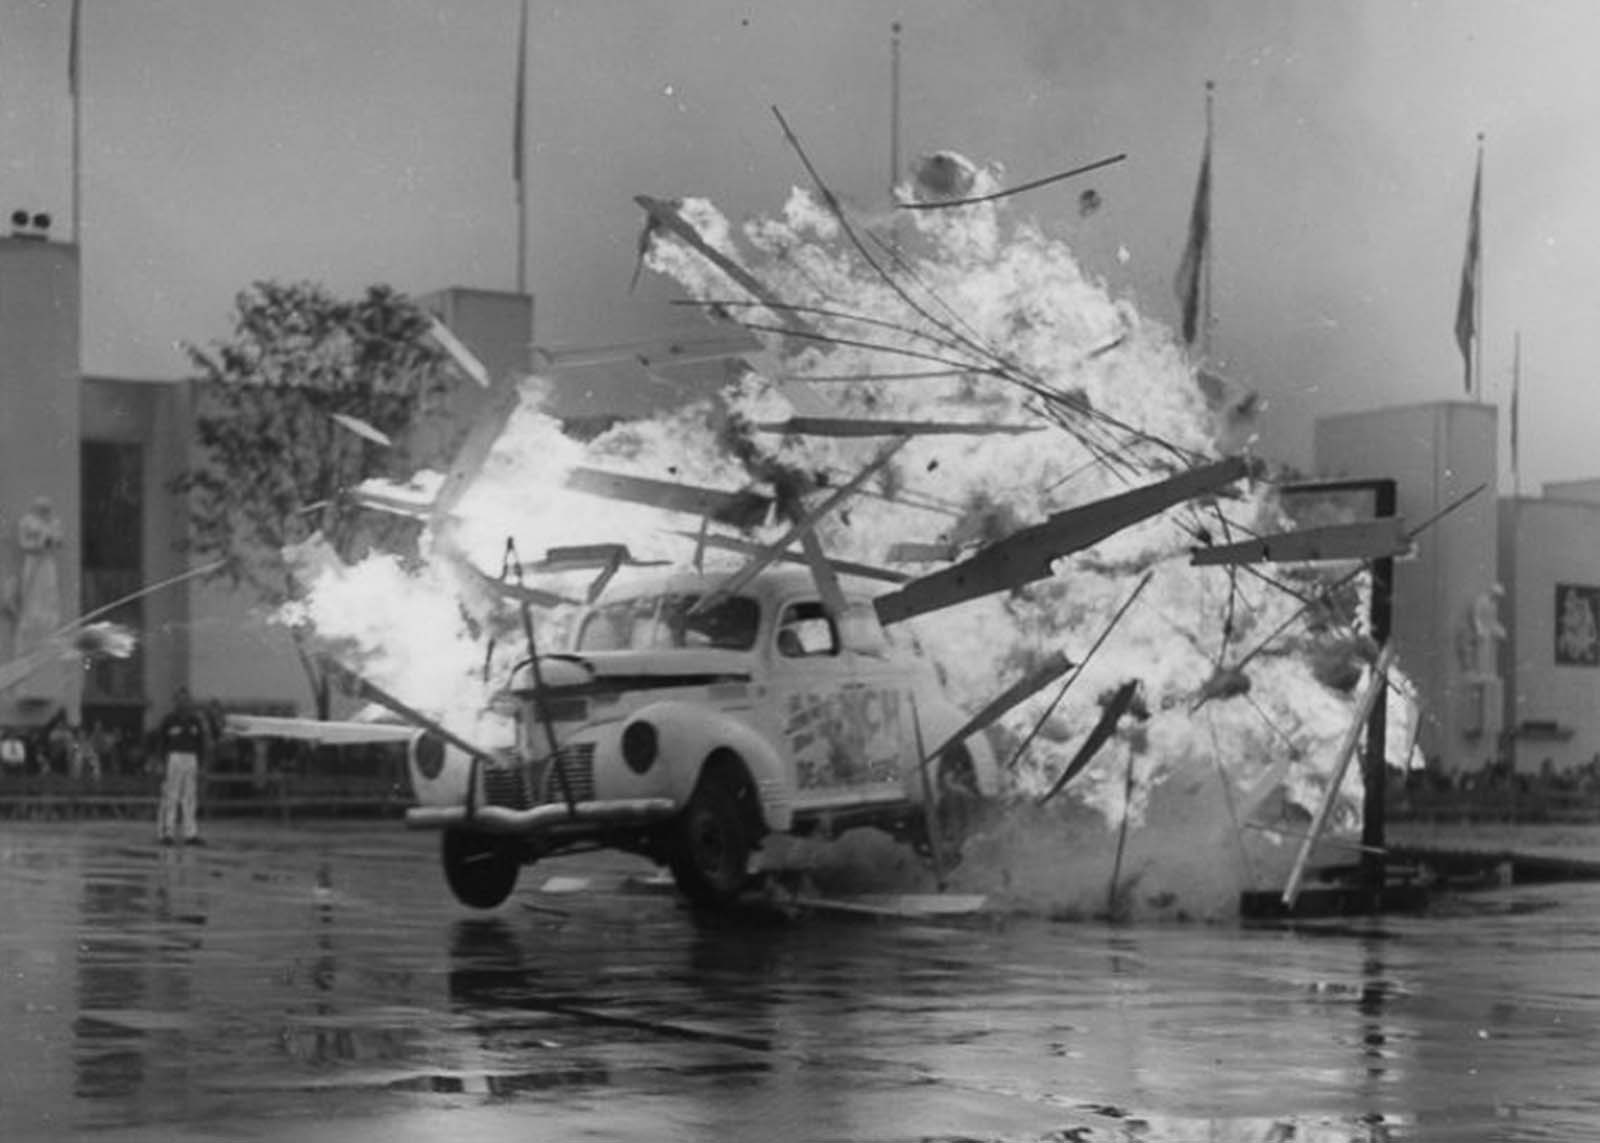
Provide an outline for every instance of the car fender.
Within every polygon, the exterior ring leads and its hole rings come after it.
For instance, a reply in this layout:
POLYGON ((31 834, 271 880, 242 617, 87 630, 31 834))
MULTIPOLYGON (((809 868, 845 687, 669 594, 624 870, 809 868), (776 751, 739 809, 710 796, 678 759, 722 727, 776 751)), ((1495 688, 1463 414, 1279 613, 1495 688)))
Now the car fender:
POLYGON ((460 805, 467 800, 473 761, 464 751, 441 740, 437 735, 420 731, 407 741, 406 762, 414 799, 419 805, 434 806, 460 805))
POLYGON ((682 806, 692 794, 706 760, 719 751, 730 751, 742 760, 755 784, 763 819, 769 831, 784 832, 791 827, 793 813, 792 782, 782 758, 772 745, 749 723, 717 709, 690 702, 667 700, 644 706, 628 718, 627 722, 648 721, 657 729, 661 764, 668 768, 671 796, 682 806))
MULTIPOLYGON (((933 696, 919 696, 919 715, 924 749, 936 749, 961 729, 966 720, 959 710, 936 692, 933 696)), ((980 729, 962 740, 972 760, 979 792, 987 797, 999 794, 1000 786, 998 762, 988 736, 980 729)), ((911 791, 918 801, 921 796, 920 789, 911 791)))

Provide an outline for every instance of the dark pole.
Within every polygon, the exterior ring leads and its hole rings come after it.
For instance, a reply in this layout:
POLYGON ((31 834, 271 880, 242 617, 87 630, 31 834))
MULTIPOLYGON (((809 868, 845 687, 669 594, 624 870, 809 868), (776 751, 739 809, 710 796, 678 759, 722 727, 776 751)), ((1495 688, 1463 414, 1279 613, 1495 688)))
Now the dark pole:
MULTIPOLYGON (((1364 793, 1362 877, 1370 911, 1381 909, 1385 884, 1386 782, 1387 686, 1374 704, 1368 719, 1364 767, 1364 793)), ((1380 652, 1391 638, 1394 561, 1390 556, 1373 560, 1370 611, 1371 634, 1380 652)), ((1374 514, 1379 517, 1393 516, 1397 508, 1396 482, 1392 479, 1373 480, 1374 514)))

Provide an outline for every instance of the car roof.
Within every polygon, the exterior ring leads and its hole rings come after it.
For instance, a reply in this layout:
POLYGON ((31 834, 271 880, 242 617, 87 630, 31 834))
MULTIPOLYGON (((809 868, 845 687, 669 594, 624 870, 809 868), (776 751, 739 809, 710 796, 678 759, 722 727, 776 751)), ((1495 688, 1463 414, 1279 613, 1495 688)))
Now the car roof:
MULTIPOLYGON (((644 595, 705 593, 728 579, 737 569, 723 566, 699 571, 689 567, 636 569, 625 569, 616 576, 597 601, 595 605, 644 595)), ((811 569, 799 566, 777 566, 764 569, 739 593, 767 603, 799 595, 818 596, 811 569)), ((869 599, 885 591, 888 585, 849 576, 840 576, 841 585, 848 598, 869 599)))

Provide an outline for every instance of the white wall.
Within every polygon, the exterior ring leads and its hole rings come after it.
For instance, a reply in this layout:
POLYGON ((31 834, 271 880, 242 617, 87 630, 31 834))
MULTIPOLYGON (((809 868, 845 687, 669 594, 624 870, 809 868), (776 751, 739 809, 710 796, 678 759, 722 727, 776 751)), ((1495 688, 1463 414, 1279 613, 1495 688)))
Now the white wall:
POLYGON ((1481 492, 1419 535, 1417 558, 1396 563, 1393 634, 1401 667, 1417 682, 1426 709, 1419 744, 1429 758, 1437 758, 1446 770, 1477 767, 1496 753, 1495 726, 1474 734, 1476 694, 1459 640, 1463 625, 1470 623, 1473 602, 1497 581, 1496 493, 1496 409, 1483 404, 1445 402, 1368 411, 1318 420, 1315 433, 1317 473, 1325 477, 1392 477, 1397 481, 1398 511, 1414 528, 1480 484, 1481 492))
POLYGON ((1500 506, 1503 565, 1508 568, 1508 591, 1512 620, 1507 648, 1507 674, 1516 680, 1508 695, 1508 721, 1519 731, 1513 741, 1515 766, 1520 771, 1536 773, 1548 757, 1558 770, 1588 763, 1600 750, 1600 662, 1590 665, 1557 662, 1558 585, 1576 585, 1600 590, 1600 504, 1527 498, 1507 499, 1500 506), (1560 730, 1552 736, 1537 724, 1553 724, 1560 730))
MULTIPOLYGON (((62 621, 77 615, 79 598, 80 506, 79 408, 80 404, 78 251, 71 245, 23 238, 0 238, 0 586, 18 573, 22 557, 17 540, 17 523, 37 496, 49 497, 65 535, 57 566, 62 621)), ((54 665, 0 697, 0 723, 42 721, 63 703, 76 717, 80 688, 78 671, 54 665), (18 698, 37 695, 39 703, 19 708, 18 698)), ((0 615, 0 663, 13 654, 14 623, 0 615)))

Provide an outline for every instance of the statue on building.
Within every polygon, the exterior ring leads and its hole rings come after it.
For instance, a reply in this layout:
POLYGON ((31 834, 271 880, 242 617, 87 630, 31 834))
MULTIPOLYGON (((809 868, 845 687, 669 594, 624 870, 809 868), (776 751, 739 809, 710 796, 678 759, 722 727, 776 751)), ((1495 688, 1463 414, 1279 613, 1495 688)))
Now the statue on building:
POLYGON ((1504 595, 1504 588, 1496 582, 1488 591, 1480 593, 1474 600, 1471 620, 1475 639, 1475 673, 1492 678, 1499 675, 1498 652, 1499 643, 1506 638, 1507 633, 1500 620, 1499 614, 1500 602, 1504 595))
POLYGON ((1600 665, 1600 616, 1596 615, 1595 590, 1561 583, 1558 587, 1556 645, 1555 659, 1558 664, 1591 666, 1600 665))
POLYGON ((9 603, 14 620, 14 654, 21 655, 41 645, 61 627, 62 617, 59 577, 59 557, 63 539, 63 530, 52 503, 47 497, 38 497, 18 522, 17 533, 21 562, 9 603))
POLYGON ((1500 621, 1498 608, 1505 589, 1496 583, 1487 591, 1478 594, 1472 601, 1467 614, 1458 628, 1456 647, 1460 669, 1467 674, 1492 677, 1498 676, 1498 644, 1506 638, 1506 632, 1500 621))

